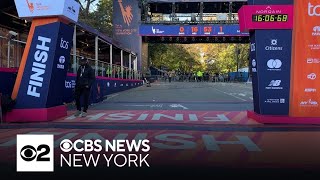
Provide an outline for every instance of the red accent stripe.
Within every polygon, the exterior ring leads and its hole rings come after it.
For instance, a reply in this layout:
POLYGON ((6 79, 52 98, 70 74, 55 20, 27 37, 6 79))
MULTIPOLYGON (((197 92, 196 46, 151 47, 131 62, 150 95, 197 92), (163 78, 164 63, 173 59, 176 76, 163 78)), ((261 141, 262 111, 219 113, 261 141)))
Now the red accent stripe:
POLYGON ((45 122, 50 121, 64 117, 67 115, 67 110, 66 106, 62 105, 63 106, 58 106, 50 108, 36 109, 14 109, 10 112, 7 113, 4 118, 5 122, 45 122))
POLYGON ((18 72, 18 68, 0 68, 0 72, 13 73, 17 73, 18 72))
POLYGON ((248 117, 260 123, 267 124, 315 124, 319 125, 320 123, 320 118, 311 118, 305 117, 307 118, 299 117, 280 116, 274 116, 262 115, 256 114, 256 113, 251 111, 247 111, 247 113, 248 117))

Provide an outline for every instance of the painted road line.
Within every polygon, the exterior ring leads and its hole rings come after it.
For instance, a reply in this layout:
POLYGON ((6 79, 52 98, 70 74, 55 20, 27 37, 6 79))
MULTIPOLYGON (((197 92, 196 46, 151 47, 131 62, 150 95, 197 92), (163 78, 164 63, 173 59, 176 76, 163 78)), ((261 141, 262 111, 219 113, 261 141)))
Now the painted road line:
POLYGON ((124 105, 122 106, 131 107, 143 107, 158 108, 162 108, 163 106, 163 104, 156 104, 148 105, 144 105, 140 104, 142 105, 124 105))
POLYGON ((236 96, 234 95, 231 94, 233 93, 227 93, 216 88, 213 88, 217 91, 233 97, 242 101, 248 101, 244 99, 236 96))
POLYGON ((172 108, 183 108, 184 110, 188 110, 188 108, 180 104, 170 104, 172 105, 168 105, 172 108))

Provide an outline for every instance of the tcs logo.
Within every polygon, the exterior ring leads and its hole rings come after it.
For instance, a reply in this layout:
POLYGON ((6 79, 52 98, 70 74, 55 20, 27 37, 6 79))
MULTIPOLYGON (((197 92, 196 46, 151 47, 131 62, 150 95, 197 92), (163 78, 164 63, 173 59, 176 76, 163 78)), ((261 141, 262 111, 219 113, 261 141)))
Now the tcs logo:
POLYGON ((68 46, 69 42, 64 40, 62 39, 64 38, 61 38, 60 47, 64 49, 68 49, 68 46))
POLYGON ((309 1, 308 6, 308 15, 311 16, 320 16, 320 5, 312 5, 309 1))

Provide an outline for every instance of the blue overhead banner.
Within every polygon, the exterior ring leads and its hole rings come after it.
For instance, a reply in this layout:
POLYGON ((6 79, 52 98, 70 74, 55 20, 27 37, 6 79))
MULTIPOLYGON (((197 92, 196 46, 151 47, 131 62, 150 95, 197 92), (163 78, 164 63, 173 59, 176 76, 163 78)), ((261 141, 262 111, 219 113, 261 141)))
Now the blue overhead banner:
POLYGON ((64 81, 67 74, 67 70, 70 58, 70 52, 72 43, 73 31, 73 27, 67 25, 59 22, 36 27, 33 37, 30 49, 21 83, 17 98, 16 109, 23 109, 48 108, 62 105, 63 101, 64 81))
POLYGON ((267 115, 288 115, 289 111, 290 83, 291 61, 292 30, 256 30, 253 36, 255 41, 250 43, 253 49, 253 44, 255 44, 255 55, 252 56, 251 66, 256 65, 256 73, 253 73, 253 79, 254 97, 259 104, 257 108, 255 103, 255 109, 259 110, 260 114, 267 115), (253 63, 253 57, 256 60, 253 63), (258 95, 258 100, 256 95, 258 95))
POLYGON ((182 25, 150 25, 142 24, 144 25, 140 25, 139 34, 142 36, 249 36, 249 33, 246 33, 240 32, 240 28, 239 25, 182 25))

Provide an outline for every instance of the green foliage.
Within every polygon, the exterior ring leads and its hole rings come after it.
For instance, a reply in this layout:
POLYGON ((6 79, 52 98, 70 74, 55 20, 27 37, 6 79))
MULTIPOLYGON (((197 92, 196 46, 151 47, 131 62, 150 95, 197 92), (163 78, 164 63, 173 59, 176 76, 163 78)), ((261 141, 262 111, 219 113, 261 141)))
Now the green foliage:
POLYGON ((193 54, 183 47, 183 45, 169 44, 150 44, 149 47, 149 55, 153 66, 160 67, 166 67, 170 69, 171 70, 180 70, 185 72, 198 70, 201 66, 200 62, 196 61, 193 54))
POLYGON ((113 28, 112 24, 113 6, 113 0, 76 0, 81 4, 81 8, 79 16, 79 21, 80 21, 89 25, 97 29, 101 32, 106 34, 110 36, 112 35, 112 28, 113 28))
POLYGON ((164 66, 169 68, 173 70, 182 70, 186 72, 192 72, 200 70, 209 72, 214 73, 222 73, 233 72, 237 71, 237 59, 239 68, 248 67, 249 51, 249 44, 193 44, 189 45, 173 44, 150 44, 149 47, 150 50, 149 53, 152 65, 157 67, 164 66), (241 53, 237 57, 237 52, 241 53))

